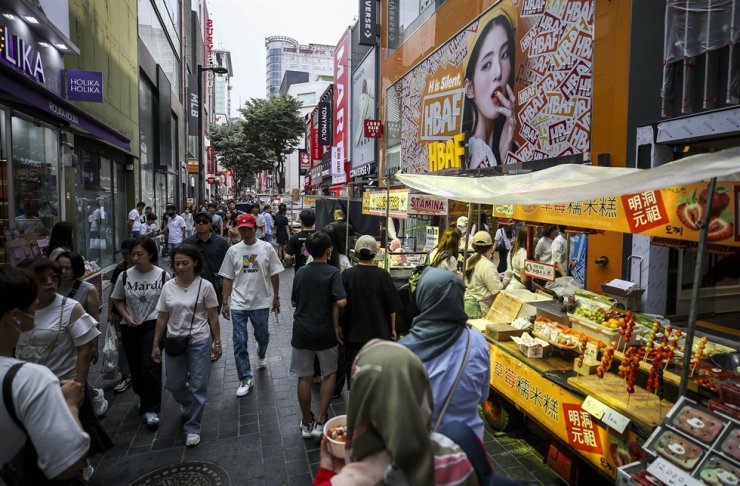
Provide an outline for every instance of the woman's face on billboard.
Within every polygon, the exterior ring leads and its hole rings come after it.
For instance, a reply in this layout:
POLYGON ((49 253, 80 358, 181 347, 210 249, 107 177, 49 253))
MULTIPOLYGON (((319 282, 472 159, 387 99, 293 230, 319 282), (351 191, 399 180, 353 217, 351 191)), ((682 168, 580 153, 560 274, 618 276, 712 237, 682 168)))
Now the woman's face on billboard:
POLYGON ((499 116, 498 108, 502 105, 499 96, 506 96, 506 85, 510 77, 512 68, 512 61, 509 55, 509 41, 505 28, 496 24, 486 35, 482 42, 475 68, 473 81, 466 83, 466 95, 474 100, 479 113, 482 117, 492 120, 499 116))

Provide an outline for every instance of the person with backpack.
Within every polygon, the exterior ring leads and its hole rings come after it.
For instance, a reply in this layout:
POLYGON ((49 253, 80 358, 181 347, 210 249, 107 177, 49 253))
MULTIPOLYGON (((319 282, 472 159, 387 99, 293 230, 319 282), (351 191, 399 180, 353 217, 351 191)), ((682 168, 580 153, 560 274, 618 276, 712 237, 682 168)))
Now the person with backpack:
POLYGON ((161 363, 155 363, 151 358, 151 351, 154 338, 157 314, 156 306, 159 300, 164 283, 171 278, 169 274, 157 266, 158 258, 157 246, 152 239, 141 237, 136 240, 131 250, 132 267, 121 274, 111 294, 115 306, 122 317, 121 330, 123 345, 129 365, 134 392, 140 397, 139 414, 144 415, 146 424, 151 428, 156 428, 160 422, 159 415, 161 408, 162 369, 161 363))
POLYGON ((414 319, 408 335, 399 342, 407 347, 421 359, 428 373, 433 395, 433 421, 443 425, 449 421, 459 420, 471 427, 482 441, 484 430, 484 425, 477 408, 488 399, 490 384, 490 352, 486 339, 482 333, 467 326, 468 317, 465 312, 463 301, 465 287, 461 279, 449 271, 427 267, 422 274, 417 287, 415 297, 420 313, 414 319))
POLYGON ((3 439, 0 443, 0 478, 5 484, 46 484, 49 480, 68 481, 81 474, 90 444, 90 436, 82 430, 79 418, 79 409, 83 401, 84 391, 83 385, 71 379, 60 379, 46 366, 14 359, 13 354, 20 336, 34 328, 38 289, 37 276, 31 270, 14 267, 2 267, 0 271, 0 338, 0 377, 4 406, 0 407, 0 428, 3 432, 3 439))
POLYGON ((309 255, 305 248, 305 244, 307 237, 315 231, 314 226, 316 218, 315 211, 308 209, 303 209, 299 216, 302 227, 300 231, 292 235, 286 245, 284 263, 289 265, 294 262, 294 268, 296 273, 303 265, 305 265, 309 255))
POLYGON ((321 442, 319 467, 313 486, 387 484, 472 486, 480 484, 474 468, 464 451, 453 441, 435 431, 433 415, 433 389, 422 362, 414 353, 396 343, 382 340, 372 340, 359 352, 353 368, 352 386, 347 413, 346 447, 349 463, 336 459, 328 449, 326 436, 321 442))
POLYGON ((508 255, 512 248, 513 242, 513 230, 511 226, 503 226, 498 228, 495 234, 494 241, 494 245, 495 251, 498 255, 499 262, 498 263, 497 270, 500 274, 507 270, 508 259, 508 255))

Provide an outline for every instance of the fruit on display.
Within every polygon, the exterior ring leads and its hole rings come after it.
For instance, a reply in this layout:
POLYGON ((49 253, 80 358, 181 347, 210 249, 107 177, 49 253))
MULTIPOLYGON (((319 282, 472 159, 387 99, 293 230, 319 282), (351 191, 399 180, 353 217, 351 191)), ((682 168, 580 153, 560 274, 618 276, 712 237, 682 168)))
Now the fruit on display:
POLYGON ((706 336, 703 336, 699 342, 698 346, 692 358, 691 363, 691 371, 690 376, 693 376, 695 370, 698 364, 701 360, 703 356, 705 346, 708 340, 706 336))
POLYGON ((597 375, 601 380, 608 373, 611 368, 612 363, 616 346, 616 342, 612 341, 603 354, 602 358, 601 363, 597 369, 597 375))
POLYGON ((580 347, 580 351, 577 363, 577 366, 580 368, 583 364, 585 357, 588 340, 588 336, 584 335, 582 335, 579 341, 580 347))
POLYGON ((581 305, 576 309, 575 314, 579 316, 583 317, 595 323, 601 323, 605 320, 606 316, 606 311, 600 308, 596 307, 592 307, 581 305))

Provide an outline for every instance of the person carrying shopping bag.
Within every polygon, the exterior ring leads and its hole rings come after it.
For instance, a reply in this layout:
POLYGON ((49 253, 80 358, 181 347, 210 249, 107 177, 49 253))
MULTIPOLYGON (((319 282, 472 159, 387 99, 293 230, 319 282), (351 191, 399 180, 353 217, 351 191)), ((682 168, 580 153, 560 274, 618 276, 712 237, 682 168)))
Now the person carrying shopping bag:
POLYGON ((200 443, 201 419, 207 399, 207 391, 211 362, 220 359, 222 352, 218 312, 218 303, 216 293, 211 283, 199 276, 205 261, 198 248, 184 243, 173 250, 171 257, 175 278, 165 283, 157 307, 157 323, 151 352, 153 362, 161 364, 162 358, 160 343, 163 339, 167 363, 165 378, 166 387, 180 405, 181 417, 185 422, 183 427, 186 435, 186 446, 193 447, 200 443))

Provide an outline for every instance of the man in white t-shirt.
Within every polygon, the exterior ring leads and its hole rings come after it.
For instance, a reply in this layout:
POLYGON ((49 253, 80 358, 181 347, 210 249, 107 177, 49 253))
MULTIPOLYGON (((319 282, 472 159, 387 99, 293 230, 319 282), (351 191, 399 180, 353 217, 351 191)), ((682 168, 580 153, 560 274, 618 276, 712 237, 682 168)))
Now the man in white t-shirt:
POLYGON ((143 212, 145 205, 144 201, 139 201, 134 209, 129 212, 127 224, 128 224, 128 232, 133 238, 137 238, 140 236, 140 232, 135 231, 134 226, 135 221, 141 221, 143 212))
POLYGON ((259 205, 255 205, 252 209, 252 215, 254 215, 256 227, 255 225, 256 237, 258 239, 264 239, 264 230, 265 226, 264 219, 262 214, 260 214, 260 210, 259 205))
POLYGON ((171 255, 174 248, 181 244, 186 234, 186 224, 184 218, 176 213, 176 207, 173 203, 167 206, 167 212, 169 216, 166 229, 168 241, 169 254, 171 255))
POLYGON ((237 391, 237 397, 245 396, 252 386, 253 373, 251 369, 247 347, 247 321, 251 320, 254 330, 254 336, 257 342, 258 368, 264 368, 266 364, 266 353, 269 340, 269 309, 279 313, 279 273, 284 270, 276 251, 270 243, 257 239, 256 234, 257 221, 253 214, 242 214, 237 217, 237 227, 243 241, 230 247, 220 268, 219 275, 223 277, 222 291, 223 295, 223 305, 222 312, 225 318, 229 319, 233 317, 233 343, 235 359, 240 385, 237 391))
POLYGON ((560 225, 558 235, 553 239, 551 247, 552 261, 560 275, 561 276, 568 276, 568 271, 571 267, 571 263, 567 246, 568 246, 565 234, 565 227, 560 225))

